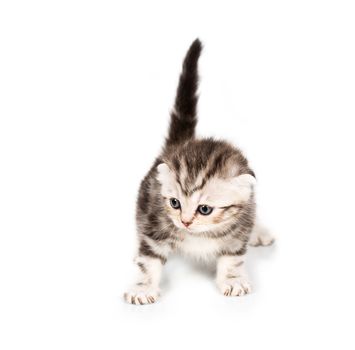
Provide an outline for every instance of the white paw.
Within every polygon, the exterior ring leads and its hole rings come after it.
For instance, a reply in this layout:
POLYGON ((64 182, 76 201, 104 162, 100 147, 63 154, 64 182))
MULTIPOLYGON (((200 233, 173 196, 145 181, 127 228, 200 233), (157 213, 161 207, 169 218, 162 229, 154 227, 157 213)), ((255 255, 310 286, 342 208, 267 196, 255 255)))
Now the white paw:
POLYGON ((226 296, 241 296, 247 294, 251 292, 251 285, 247 277, 237 277, 235 278, 229 278, 217 283, 219 289, 220 289, 221 293, 225 295, 226 296))
POLYGON ((124 294, 124 297, 125 301, 131 304, 140 305, 156 303, 154 302, 159 298, 160 294, 160 292, 158 288, 150 287, 152 286, 147 286, 145 285, 141 286, 138 284, 134 286, 129 290, 129 291, 124 294))
POLYGON ((259 246, 268 246, 273 244, 275 240, 275 239, 267 230, 263 228, 258 227, 256 228, 255 228, 251 235, 249 242, 249 245, 254 247, 259 246))

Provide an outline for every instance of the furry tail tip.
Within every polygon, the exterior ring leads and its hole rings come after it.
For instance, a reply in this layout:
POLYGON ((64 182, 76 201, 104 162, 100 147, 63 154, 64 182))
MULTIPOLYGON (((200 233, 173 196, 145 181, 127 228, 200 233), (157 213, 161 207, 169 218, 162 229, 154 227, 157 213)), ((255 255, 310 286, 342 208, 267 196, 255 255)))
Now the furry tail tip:
POLYGON ((183 63, 175 100, 174 109, 171 114, 171 118, 168 137, 167 140, 167 144, 175 144, 183 142, 194 137, 197 120, 196 114, 198 98, 197 93, 199 77, 198 76, 198 61, 203 47, 201 42, 198 38, 193 41, 188 50, 184 59, 183 63))

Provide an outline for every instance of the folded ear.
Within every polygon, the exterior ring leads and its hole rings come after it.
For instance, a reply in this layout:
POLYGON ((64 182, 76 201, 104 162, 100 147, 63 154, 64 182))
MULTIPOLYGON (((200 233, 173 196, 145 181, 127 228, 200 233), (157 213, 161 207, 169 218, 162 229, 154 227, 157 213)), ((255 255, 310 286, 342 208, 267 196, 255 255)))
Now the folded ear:
POLYGON ((243 174, 236 177, 235 178, 236 183, 241 186, 254 186, 256 183, 256 178, 253 176, 249 174, 243 174))
POLYGON ((158 176, 157 174, 157 179, 162 185, 170 176, 171 178, 171 171, 169 167, 164 163, 162 163, 157 166, 158 176))
POLYGON ((252 192, 253 188, 254 187, 256 183, 256 178, 249 174, 243 174, 236 177, 232 180, 234 184, 238 189, 238 194, 240 198, 240 200, 244 201, 248 201, 252 192))
POLYGON ((162 186, 162 195, 168 197, 168 196, 172 196, 175 194, 176 190, 176 183, 174 174, 170 169, 167 164, 163 163, 162 163, 157 166, 158 175, 157 173, 157 180, 159 181, 162 186))

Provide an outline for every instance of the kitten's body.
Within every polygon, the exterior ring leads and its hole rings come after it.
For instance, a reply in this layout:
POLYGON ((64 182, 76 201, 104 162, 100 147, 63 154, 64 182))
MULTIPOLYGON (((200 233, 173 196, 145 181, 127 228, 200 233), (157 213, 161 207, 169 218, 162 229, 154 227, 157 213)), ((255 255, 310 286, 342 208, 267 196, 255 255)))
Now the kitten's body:
POLYGON ((170 253, 176 251, 200 259, 217 261, 217 284, 224 295, 242 295, 251 291, 244 267, 244 258, 249 241, 255 245, 272 243, 272 239, 264 233, 262 237, 254 230, 255 234, 251 237, 255 225, 254 174, 245 158, 240 151, 228 143, 211 139, 195 139, 196 114, 198 77, 197 70, 197 62, 202 48, 200 41, 196 40, 191 46, 184 61, 168 135, 162 154, 157 159, 149 172, 142 182, 137 203, 137 220, 139 243, 139 252, 136 261, 141 273, 139 279, 130 292, 125 293, 125 298, 129 303, 142 304, 154 302, 159 295, 159 285, 161 270, 170 253))

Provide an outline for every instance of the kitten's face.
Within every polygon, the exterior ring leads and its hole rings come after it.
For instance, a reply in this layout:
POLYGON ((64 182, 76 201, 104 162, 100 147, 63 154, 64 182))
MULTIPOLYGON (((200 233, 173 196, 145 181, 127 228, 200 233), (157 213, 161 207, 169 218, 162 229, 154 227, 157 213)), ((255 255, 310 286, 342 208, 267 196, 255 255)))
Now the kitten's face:
POLYGON ((165 209, 176 227, 187 230, 192 233, 197 233, 217 230, 229 225, 241 208, 248 200, 252 191, 252 187, 255 183, 255 177, 246 174, 226 179, 214 178, 204 181, 203 175, 197 177, 189 192, 182 188, 181 183, 167 165, 163 163, 158 166, 158 179, 161 184, 161 193, 165 200, 165 209))

